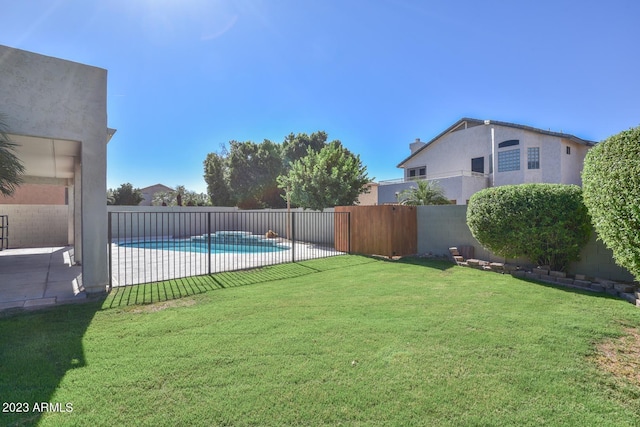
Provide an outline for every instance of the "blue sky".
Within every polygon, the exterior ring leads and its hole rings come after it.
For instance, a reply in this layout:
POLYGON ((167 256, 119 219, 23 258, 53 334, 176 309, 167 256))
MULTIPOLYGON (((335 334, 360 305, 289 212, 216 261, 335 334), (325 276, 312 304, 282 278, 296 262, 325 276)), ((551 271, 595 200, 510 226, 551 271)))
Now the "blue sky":
POLYGON ((108 69, 108 125, 118 130, 108 146, 108 188, 128 182, 139 188, 159 183, 171 186, 183 185, 194 191, 205 192, 202 163, 206 155, 230 140, 281 142, 287 134, 323 130, 360 156, 370 176, 380 180, 402 176, 395 166, 409 154, 408 144, 418 137, 427 141, 462 117, 499 120, 569 133, 598 142, 617 132, 640 125, 640 24, 640 3, 634 0, 584 1, 322 0, 36 0, 16 1, 2 0, 1 44, 108 69))

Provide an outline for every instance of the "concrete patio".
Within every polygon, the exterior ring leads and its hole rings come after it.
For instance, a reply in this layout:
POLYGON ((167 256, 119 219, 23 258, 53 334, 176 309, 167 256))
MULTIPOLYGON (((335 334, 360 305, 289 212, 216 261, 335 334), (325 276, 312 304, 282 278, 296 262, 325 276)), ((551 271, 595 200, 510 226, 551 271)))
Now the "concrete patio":
POLYGON ((0 310, 21 308, 28 309, 85 301, 87 297, 82 286, 82 267, 73 264, 73 246, 61 247, 14 249, 6 249, 0 252, 0 310))

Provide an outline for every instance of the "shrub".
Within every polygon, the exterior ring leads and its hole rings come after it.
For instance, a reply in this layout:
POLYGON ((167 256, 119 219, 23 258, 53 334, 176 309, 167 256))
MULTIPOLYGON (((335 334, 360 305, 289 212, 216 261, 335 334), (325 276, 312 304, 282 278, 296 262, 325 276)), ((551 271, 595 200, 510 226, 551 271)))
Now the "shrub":
POLYGON ((489 188, 474 194, 470 199, 467 211, 467 223, 474 237, 485 247, 497 255, 512 258, 524 257, 541 265, 548 265, 555 270, 565 270, 569 263, 578 259, 581 249, 589 240, 591 228, 588 212, 582 200, 582 192, 579 186, 556 184, 524 184, 489 188))
POLYGON ((613 136, 598 144, 588 152, 582 175, 584 191, 584 201, 593 220, 594 227, 599 237, 612 252, 616 263, 630 271, 640 281, 640 126, 613 136))

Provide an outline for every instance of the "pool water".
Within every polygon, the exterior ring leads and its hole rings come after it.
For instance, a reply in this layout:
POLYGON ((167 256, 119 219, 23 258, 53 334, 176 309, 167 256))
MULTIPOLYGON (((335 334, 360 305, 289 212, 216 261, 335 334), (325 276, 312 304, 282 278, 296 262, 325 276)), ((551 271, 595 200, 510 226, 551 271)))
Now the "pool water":
POLYGON ((142 241, 129 242, 120 244, 119 246, 145 249, 168 250, 199 253, 208 253, 209 239, 211 242, 211 253, 264 253, 277 252, 289 250, 290 248, 274 240, 276 239, 268 239, 260 235, 254 235, 248 232, 222 231, 208 235, 195 236, 185 239, 173 239, 142 241))

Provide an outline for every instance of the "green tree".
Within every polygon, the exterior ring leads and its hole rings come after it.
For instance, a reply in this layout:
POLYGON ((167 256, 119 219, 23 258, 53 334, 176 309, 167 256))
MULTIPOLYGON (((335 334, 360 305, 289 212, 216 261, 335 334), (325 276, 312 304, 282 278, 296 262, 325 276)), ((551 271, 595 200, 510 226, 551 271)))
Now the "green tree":
POLYGON ((565 270, 569 263, 578 259, 581 250, 588 241, 592 230, 588 211, 583 202, 581 188, 575 185, 549 184, 523 184, 488 188, 474 194, 470 199, 467 210, 467 224, 473 235, 483 246, 497 255, 512 258, 524 257, 541 265, 548 265, 555 270, 565 270))
POLYGON ((270 207, 274 208, 284 206, 280 191, 277 186, 277 177, 282 173, 283 167, 280 147, 269 140, 265 140, 260 145, 250 141, 245 142, 231 141, 227 162, 230 189, 235 198, 237 206, 244 209, 270 207))
POLYGON ((209 196, 205 193, 197 193, 193 191, 188 191, 185 193, 184 204, 187 206, 211 206, 211 202, 209 196))
POLYGON ((213 153, 209 153, 204 162, 204 178, 207 185, 207 192, 211 201, 214 206, 235 206, 235 201, 231 194, 228 175, 228 168, 226 164, 226 160, 224 154, 213 153))
POLYGON ((403 205, 415 206, 424 205, 439 205, 450 204, 450 201, 445 197, 442 189, 436 181, 420 180, 422 181, 416 181, 418 187, 412 187, 402 191, 398 194, 398 202, 403 205))
POLYGON ((184 199, 187 193, 185 186, 181 185, 177 185, 173 193, 176 203, 177 206, 182 206, 186 203, 184 203, 184 199))
POLYGON ((112 189, 108 189, 107 192, 107 205, 114 205, 115 203, 115 199, 114 190, 112 189))
POLYGON ((16 188, 23 182, 22 177, 25 170, 22 162, 15 154, 15 150, 16 144, 11 141, 8 135, 8 127, 5 123, 5 116, 0 114, 0 193, 6 196, 10 196, 14 193, 16 188))
POLYGON ((353 154, 338 141, 334 141, 317 152, 310 150, 306 156, 292 163, 291 168, 287 174, 279 177, 278 182, 279 187, 288 192, 292 204, 308 209, 321 210, 330 207, 356 204, 360 194, 367 191, 367 185, 370 181, 366 173, 366 167, 362 166, 359 156, 353 154))
POLYGON ((290 164, 306 156, 310 150, 317 152, 326 146, 328 137, 327 133, 323 131, 319 131, 308 135, 305 133, 299 133, 295 136, 292 132, 286 137, 282 144, 282 154, 285 166, 288 170, 290 164))
POLYGON ((625 268, 640 281, 640 126, 619 133, 598 144, 587 153, 582 174, 584 201, 592 218, 597 235, 613 253, 616 263, 625 268))
POLYGON ((162 191, 160 192, 156 192, 153 197, 152 205, 157 206, 171 206, 175 204, 175 198, 173 192, 166 192, 162 191))
POLYGON ((114 190, 108 190, 112 192, 114 200, 114 205, 128 205, 137 206, 144 198, 140 189, 138 188, 134 189, 131 183, 123 183, 118 189, 114 190))
POLYGON ((152 204, 156 206, 210 206, 211 204, 209 196, 205 193, 199 193, 186 189, 186 187, 182 185, 177 185, 173 191, 165 192, 158 192, 154 194, 152 204))

